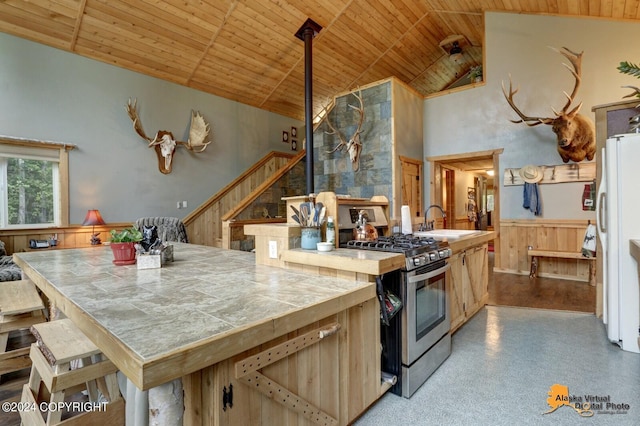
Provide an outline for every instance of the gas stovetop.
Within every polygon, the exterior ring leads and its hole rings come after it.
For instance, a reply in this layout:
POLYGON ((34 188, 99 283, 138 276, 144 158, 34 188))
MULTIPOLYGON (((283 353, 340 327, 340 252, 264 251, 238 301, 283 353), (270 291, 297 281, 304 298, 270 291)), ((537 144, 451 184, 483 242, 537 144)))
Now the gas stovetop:
POLYGON ((382 236, 373 241, 353 240, 347 242, 346 248, 401 253, 405 255, 406 261, 406 269, 409 270, 435 262, 450 257, 452 253, 447 242, 440 242, 430 237, 418 237, 411 235, 395 234, 390 236, 382 236))

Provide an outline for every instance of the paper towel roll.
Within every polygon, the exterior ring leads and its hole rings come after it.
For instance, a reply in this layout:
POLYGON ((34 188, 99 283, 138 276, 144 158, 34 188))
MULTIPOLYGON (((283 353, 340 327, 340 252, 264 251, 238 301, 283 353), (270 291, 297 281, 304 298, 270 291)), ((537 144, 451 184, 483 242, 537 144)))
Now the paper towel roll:
POLYGON ((403 205, 401 208, 402 234, 412 234, 413 232, 412 227, 410 207, 407 205, 403 205))

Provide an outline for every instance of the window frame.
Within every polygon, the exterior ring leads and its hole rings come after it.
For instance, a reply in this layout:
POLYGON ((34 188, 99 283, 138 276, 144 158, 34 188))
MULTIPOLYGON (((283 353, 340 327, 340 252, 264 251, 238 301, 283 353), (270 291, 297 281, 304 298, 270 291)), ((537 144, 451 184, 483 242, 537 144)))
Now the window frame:
POLYGON ((54 206, 57 204, 59 223, 43 226, 43 224, 25 225, 16 225, 0 224, 2 230, 30 229, 68 227, 69 225, 69 157, 68 152, 76 148, 76 146, 72 144, 16 138, 0 135, 0 145, 8 145, 12 147, 11 150, 18 155, 33 156, 34 151, 42 152, 43 149, 58 151, 51 156, 51 160, 58 163, 57 182, 54 182, 54 190, 57 184, 59 195, 59 202, 54 201, 54 206))

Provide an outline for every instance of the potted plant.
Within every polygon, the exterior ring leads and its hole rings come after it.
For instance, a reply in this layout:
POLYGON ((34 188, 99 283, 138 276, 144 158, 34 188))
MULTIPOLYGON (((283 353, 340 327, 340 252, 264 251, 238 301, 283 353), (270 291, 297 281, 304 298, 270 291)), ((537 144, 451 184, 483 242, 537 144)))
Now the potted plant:
MULTIPOLYGON (((640 67, 633 63, 624 61, 619 64, 617 68, 621 73, 634 76, 640 79, 640 67)), ((640 132, 640 113, 628 119, 629 121, 629 127, 628 131, 631 133, 636 133, 640 132)), ((635 91, 623 97, 625 98, 632 97, 640 97, 640 88, 633 86, 621 86, 624 88, 629 88, 635 91)), ((637 107, 635 108, 640 108, 640 103, 637 107)))
POLYGON ((471 67, 469 75, 471 82, 481 82, 483 78, 483 74, 482 65, 479 65, 471 67))
POLYGON ((113 263, 117 265, 128 265, 136 263, 136 253, 135 244, 143 239, 143 235, 139 230, 132 226, 133 227, 126 228, 120 231, 112 230, 110 232, 110 238, 111 244, 110 244, 114 257, 113 263))

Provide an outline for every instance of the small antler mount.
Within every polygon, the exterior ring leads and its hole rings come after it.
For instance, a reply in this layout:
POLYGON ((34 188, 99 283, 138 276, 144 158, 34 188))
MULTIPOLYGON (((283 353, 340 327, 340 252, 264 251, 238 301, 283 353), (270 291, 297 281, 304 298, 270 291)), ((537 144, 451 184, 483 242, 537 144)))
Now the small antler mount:
POLYGON ((325 121, 330 130, 324 132, 329 135, 335 135, 340 141, 338 145, 332 150, 326 152, 329 153, 339 151, 348 153, 352 166, 354 172, 359 170, 359 159, 362 148, 362 142, 359 135, 363 132, 362 127, 365 118, 364 109, 364 105, 361 91, 359 88, 357 93, 350 93, 358 100, 359 106, 347 104, 348 107, 356 112, 357 120, 357 126, 352 136, 347 141, 345 138, 332 124, 329 119, 327 110, 325 107, 325 121))

